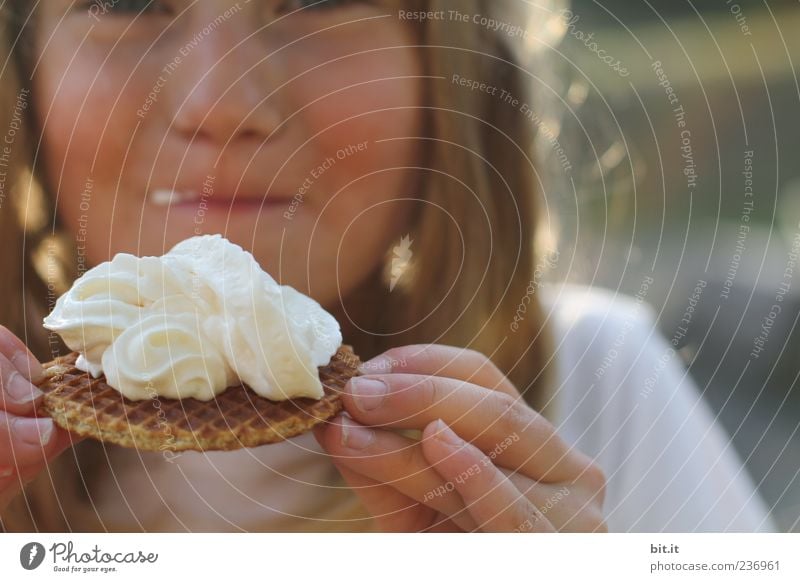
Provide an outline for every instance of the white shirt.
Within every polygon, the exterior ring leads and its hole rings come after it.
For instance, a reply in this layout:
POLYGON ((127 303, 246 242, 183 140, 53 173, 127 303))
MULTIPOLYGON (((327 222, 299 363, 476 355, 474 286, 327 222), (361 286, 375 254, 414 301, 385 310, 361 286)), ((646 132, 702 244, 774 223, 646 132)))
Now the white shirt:
MULTIPOLYGON (((558 364, 555 426, 565 440, 593 458, 604 469, 608 482, 604 508, 609 529, 616 532, 771 531, 776 530, 727 436, 683 368, 677 353, 668 358, 670 345, 657 332, 652 309, 633 299, 582 287, 566 286, 542 290, 542 299, 554 337, 558 364)), ((95 504, 104 525, 109 531, 370 531, 374 526, 353 492, 349 491, 310 433, 280 444, 230 452, 184 453, 168 462, 161 453, 142 453, 127 449, 115 450, 95 504)))
POLYGON ((566 441, 594 459, 606 472, 607 488, 604 509, 610 532, 671 532, 776 531, 775 525, 726 433, 696 387, 671 343, 659 334, 653 309, 640 300, 595 289, 570 285, 546 290, 543 303, 552 319, 559 373, 556 429, 566 441))

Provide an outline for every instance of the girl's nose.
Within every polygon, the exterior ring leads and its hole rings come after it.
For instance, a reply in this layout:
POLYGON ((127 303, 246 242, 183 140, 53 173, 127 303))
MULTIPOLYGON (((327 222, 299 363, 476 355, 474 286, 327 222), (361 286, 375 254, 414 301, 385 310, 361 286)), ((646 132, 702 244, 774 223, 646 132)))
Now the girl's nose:
POLYGON ((171 104, 173 108, 173 127, 189 139, 208 141, 224 146, 235 140, 264 141, 278 129, 282 119, 276 89, 280 85, 277 72, 279 56, 269 55, 269 50, 261 38, 263 33, 253 34, 256 28, 236 21, 235 17, 215 28, 199 27, 196 35, 186 40, 179 50, 182 59, 169 76, 166 85, 171 87, 171 104))

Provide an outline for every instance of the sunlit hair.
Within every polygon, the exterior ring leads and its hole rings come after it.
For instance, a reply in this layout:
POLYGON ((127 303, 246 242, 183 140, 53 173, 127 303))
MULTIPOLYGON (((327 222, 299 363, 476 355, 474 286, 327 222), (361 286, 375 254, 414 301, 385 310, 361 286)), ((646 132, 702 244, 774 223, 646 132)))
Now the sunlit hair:
MULTIPOLYGON (((24 147, 24 135, 18 135, 15 141, 17 146, 11 148, 11 159, 3 161, 2 178, 0 185, 0 244, 3 260, 3 275, 0 279, 0 292, 5 300, 0 303, 0 322, 13 331, 21 333, 24 329, 24 315, 22 309, 23 270, 22 257, 22 229, 17 212, 17 206, 14 194, 24 159, 20 160, 20 149, 24 147)), ((15 105, 15 89, 19 89, 14 63, 9 61, 7 52, 0 51, 0 59, 5 64, 2 74, 2 85, 0 85, 0 132, 10 125, 15 105)))
MULTIPOLYGON (((497 87, 521 99, 530 99, 530 81, 518 68, 508 34, 483 26, 431 20, 419 24, 419 55, 428 75, 442 79, 427 81, 424 108, 427 131, 420 145, 425 148, 421 203, 406 230, 412 253, 404 253, 402 240, 386 250, 386 264, 352 295, 342 300, 352 320, 367 331, 346 339, 365 360, 393 346, 433 342, 470 348, 486 354, 515 383, 531 406, 549 416, 552 391, 549 375, 550 347, 537 294, 536 266, 541 259, 536 248, 540 190, 533 158, 534 126, 515 109, 480 91, 471 91, 453 82, 453 74, 497 87), (403 262, 403 277, 392 282, 393 259, 403 262)), ((39 195, 30 162, 32 140, 20 144, 16 175, 24 183, 14 192, 22 208, 44 203, 46 221, 29 220, 26 226, 4 205, 0 212, 0 241, 3 245, 1 322, 26 341, 41 360, 52 359, 54 351, 40 323, 49 308, 48 298, 68 287, 77 275, 76 254, 69 237, 60 228, 50 196, 39 195), (31 315, 23 319, 23 304, 31 315)), ((77 446, 74 455, 66 453, 20 495, 2 517, 5 530, 63 531, 101 528, 90 516, 76 514, 74 500, 87 497, 90 463, 105 459, 96 443, 86 441, 77 446)), ((23 72, 29 67, 30 27, 26 20, 29 2, 19 1, 20 13, 11 20, 6 7, 0 51, 8 51, 6 44, 14 43, 13 61, 1 52, 0 127, 4 127, 20 86, 15 66, 23 72)), ((521 0, 460 0, 457 9, 463 13, 492 15, 502 8, 504 17, 526 25, 521 0)), ((403 2, 404 10, 451 10, 454 3, 442 0, 403 2)))

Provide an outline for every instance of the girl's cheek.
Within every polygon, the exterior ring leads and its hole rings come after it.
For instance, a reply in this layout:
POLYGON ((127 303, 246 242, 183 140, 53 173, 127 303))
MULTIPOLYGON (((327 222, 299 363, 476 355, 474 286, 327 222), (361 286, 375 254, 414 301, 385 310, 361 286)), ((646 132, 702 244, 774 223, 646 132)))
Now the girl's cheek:
MULTIPOLYGON (((348 189, 370 199, 379 200, 407 194, 385 187, 392 178, 383 171, 390 168, 414 165, 418 160, 414 159, 414 140, 393 139, 421 136, 421 82, 414 77, 421 74, 410 50, 381 50, 369 55, 343 59, 317 69, 312 73, 287 86, 288 103, 301 103, 306 105, 295 121, 302 125, 302 134, 311 141, 305 146, 309 151, 301 155, 312 164, 322 164, 333 160, 332 169, 328 171, 325 182, 330 194, 350 184, 348 189), (384 187, 376 189, 370 186, 382 183, 384 187)), ((295 70, 306 70, 310 63, 293 64, 295 70)), ((361 49, 349 46, 346 54, 355 54, 361 49)))
POLYGON ((128 135, 136 125, 137 79, 140 85, 143 81, 141 74, 130 78, 130 68, 116 67, 80 51, 70 63, 61 63, 57 57, 48 52, 42 59, 42 69, 36 77, 40 99, 37 109, 44 115, 48 140, 64 150, 63 154, 85 155, 88 150, 107 158, 120 155, 117 145, 119 135, 128 135))
POLYGON ((392 23, 373 24, 367 25, 349 25, 340 32, 330 32, 315 36, 282 52, 283 68, 298 78, 285 86, 290 97, 287 102, 295 106, 307 105, 302 114, 309 137, 319 133, 321 138, 331 141, 358 132, 352 139, 374 137, 381 132, 393 133, 393 126, 403 125, 404 119, 388 109, 419 106, 421 101, 418 76, 422 75, 421 64, 415 51, 407 46, 413 41, 406 31, 392 23))

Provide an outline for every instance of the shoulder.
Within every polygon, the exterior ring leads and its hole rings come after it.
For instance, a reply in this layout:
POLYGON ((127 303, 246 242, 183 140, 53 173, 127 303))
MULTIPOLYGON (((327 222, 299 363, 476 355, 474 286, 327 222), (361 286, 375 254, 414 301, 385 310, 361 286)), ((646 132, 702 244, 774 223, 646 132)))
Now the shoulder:
POLYGON ((668 352, 670 357, 676 356, 658 330, 656 312, 645 300, 652 279, 645 278, 636 294, 632 296, 601 288, 572 285, 544 288, 540 299, 552 334, 562 388, 566 391, 585 389, 593 385, 613 385, 615 389, 620 389, 620 382, 629 388, 637 373, 655 357, 657 352, 668 352))
POLYGON ((656 313, 645 301, 647 289, 643 287, 634 297, 602 288, 573 285, 543 286, 540 299, 553 341, 557 385, 555 410, 562 434, 570 441, 599 442, 606 431, 613 431, 630 411, 630 407, 640 401, 635 391, 642 389, 646 372, 668 347, 658 331, 656 313))
POLYGON ((601 334, 613 331, 620 325, 638 329, 655 325, 656 315, 654 309, 645 301, 652 279, 645 279, 636 295, 632 296, 602 288, 568 284, 557 286, 544 286, 540 297, 543 308, 549 316, 555 336, 564 336, 575 329, 585 332, 594 331, 601 334))
POLYGON ((658 331, 656 312, 645 303, 646 288, 632 297, 606 290, 568 285, 543 289, 540 299, 553 336, 556 365, 556 428, 565 441, 595 459, 608 476, 607 509, 611 531, 755 531, 770 528, 767 512, 731 446, 729 438, 690 377, 676 347, 658 331))

